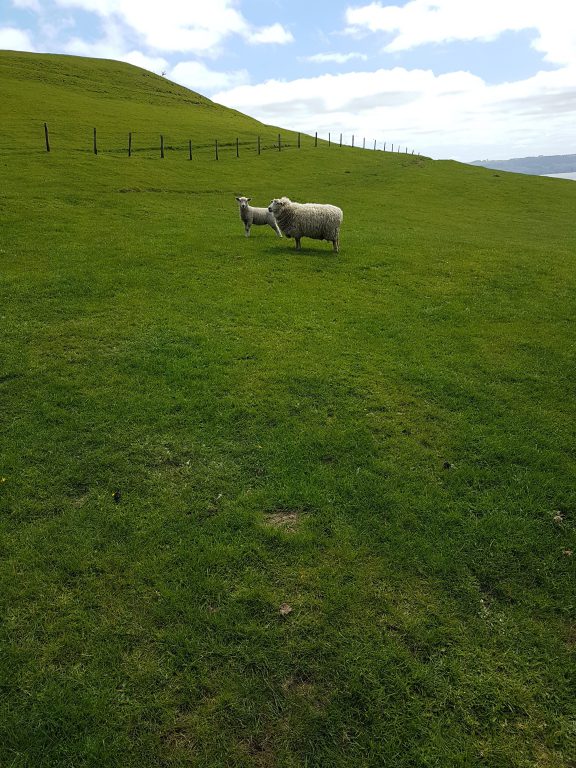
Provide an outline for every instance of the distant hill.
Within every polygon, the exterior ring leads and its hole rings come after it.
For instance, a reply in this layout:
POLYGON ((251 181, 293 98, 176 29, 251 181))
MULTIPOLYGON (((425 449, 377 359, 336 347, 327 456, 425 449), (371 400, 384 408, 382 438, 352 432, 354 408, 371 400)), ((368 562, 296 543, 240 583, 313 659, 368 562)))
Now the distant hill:
POLYGON ((576 172, 576 154, 565 154, 567 155, 540 156, 532 157, 516 158, 505 160, 489 160, 475 161, 469 164, 493 169, 533 175, 543 175, 561 173, 569 173, 576 172))

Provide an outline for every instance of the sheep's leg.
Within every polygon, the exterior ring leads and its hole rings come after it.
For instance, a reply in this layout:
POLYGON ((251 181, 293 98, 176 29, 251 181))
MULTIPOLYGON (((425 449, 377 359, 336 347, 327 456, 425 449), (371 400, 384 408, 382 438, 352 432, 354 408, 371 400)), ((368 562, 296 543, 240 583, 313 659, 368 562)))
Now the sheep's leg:
POLYGON ((301 238, 296 236, 295 235, 296 250, 301 250, 301 246, 300 244, 301 238))
POLYGON ((333 250, 338 253, 339 251, 339 238, 338 236, 334 239, 333 244, 333 250))
POLYGON ((278 237, 282 237, 282 234, 276 222, 275 224, 270 224, 270 225, 275 231, 278 237))
POLYGON ((246 223, 245 226, 245 236, 248 237, 250 236, 250 228, 251 228, 250 224, 246 223))

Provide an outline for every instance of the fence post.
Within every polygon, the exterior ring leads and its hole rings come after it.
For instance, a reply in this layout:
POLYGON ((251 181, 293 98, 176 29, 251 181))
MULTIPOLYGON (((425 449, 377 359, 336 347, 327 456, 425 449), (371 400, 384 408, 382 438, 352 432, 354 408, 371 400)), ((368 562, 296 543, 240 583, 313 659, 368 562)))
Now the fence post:
POLYGON ((97 145, 97 130, 95 126, 93 129, 93 151, 96 156, 98 154, 97 145))
POLYGON ((328 140, 328 145, 330 148, 331 144, 331 135, 329 131, 328 140))
POLYGON ((340 135, 340 139, 339 146, 342 147, 342 132, 340 135))
POLYGON ((45 121, 44 126, 45 137, 46 151, 50 152, 49 134, 48 129, 47 123, 45 121))
POLYGON ((386 150, 386 142, 384 142, 383 149, 384 153, 386 150))
POLYGON ((374 140, 374 152, 376 149, 376 140, 374 140))
POLYGON ((129 132, 128 141, 128 157, 131 157, 132 143, 132 132, 129 132))
POLYGON ((164 138, 162 134, 160 137, 161 142, 160 143, 160 150, 161 158, 164 158, 164 138))
POLYGON ((315 136, 315 147, 317 147, 317 141, 318 135, 316 131, 315 136))
POLYGON ((354 147, 354 135, 352 135, 352 143, 351 145, 353 149, 354 147))
POLYGON ((219 140, 215 139, 215 158, 218 162, 219 157, 218 156, 218 141, 219 140))
POLYGON ((394 145, 392 142, 391 147, 391 152, 394 152, 394 145))
POLYGON ((301 135, 299 131, 298 135, 298 139, 297 144, 298 149, 300 149, 301 145, 301 135))
POLYGON ((282 135, 278 134, 278 150, 280 153, 281 149, 281 136, 282 135))
POLYGON ((260 137, 258 134, 257 141, 257 152, 259 156, 261 154, 261 150, 260 137))
POLYGON ((237 136, 236 141, 236 156, 238 159, 239 155, 239 140, 237 136))
POLYGON ((189 142, 189 160, 192 160, 193 156, 192 151, 192 143, 190 139, 189 142))
POLYGON ((365 143, 366 141, 364 136, 363 141, 363 149, 365 149, 365 143))

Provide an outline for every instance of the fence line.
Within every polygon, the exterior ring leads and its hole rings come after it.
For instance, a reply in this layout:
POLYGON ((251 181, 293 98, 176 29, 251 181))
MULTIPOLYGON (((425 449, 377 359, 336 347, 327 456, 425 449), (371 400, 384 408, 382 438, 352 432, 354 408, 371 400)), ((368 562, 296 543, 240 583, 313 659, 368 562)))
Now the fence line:
MULTIPOLYGON (((223 142, 215 137, 213 141, 213 157, 217 162, 220 158, 223 150, 235 147, 236 158, 240 157, 243 151, 260 155, 263 150, 273 149, 279 152, 285 149, 294 148, 301 149, 305 144, 300 133, 293 132, 288 139, 279 132, 275 139, 270 139, 271 144, 264 143, 261 135, 257 135, 254 140, 236 138, 228 142, 223 142)), ((192 138, 179 139, 172 143, 165 142, 165 134, 157 134, 159 143, 155 147, 161 159, 165 158, 167 152, 186 152, 190 161, 203 150, 209 150, 210 143, 194 144, 195 155, 193 153, 192 138)), ((132 157, 135 153, 154 152, 154 146, 151 132, 127 132, 123 152, 127 152, 128 157, 132 157), (136 147, 136 139, 140 136, 145 146, 136 147)), ((338 145, 332 139, 332 132, 328 132, 327 139, 322 139, 317 131, 313 134, 303 134, 310 139, 310 146, 318 147, 319 143, 328 148, 346 146, 341 132, 338 145)), ((94 155, 105 153, 123 153, 117 146, 105 148, 102 134, 98 135, 97 128, 92 128, 92 151, 94 155)), ((57 142, 50 141, 49 125, 44 122, 44 143, 46 152, 58 151, 57 142)), ((357 137, 352 133, 349 148, 366 151, 366 137, 363 137, 361 148, 356 141, 357 137)), ((374 138, 372 151, 387 151, 387 141, 381 142, 380 147, 378 141, 374 138)), ((76 147, 71 149, 69 144, 60 151, 90 151, 88 143, 85 149, 76 147)), ((401 152, 401 145, 391 143, 389 152, 401 152)), ((404 153, 420 155, 404 145, 404 153)), ((114 143, 121 141, 115 137, 114 143)))

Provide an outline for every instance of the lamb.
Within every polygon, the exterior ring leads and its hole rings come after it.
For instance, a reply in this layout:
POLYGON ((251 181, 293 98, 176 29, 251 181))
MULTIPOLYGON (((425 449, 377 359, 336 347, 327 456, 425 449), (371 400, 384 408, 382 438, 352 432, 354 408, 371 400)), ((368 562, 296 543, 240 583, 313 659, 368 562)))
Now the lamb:
POLYGON ((273 213, 269 209, 249 206, 249 203, 252 198, 242 197, 235 197, 239 204, 240 217, 244 224, 246 237, 250 237, 250 230, 252 225, 268 225, 273 228, 278 236, 283 237, 277 224, 273 213))
POLYGON ((301 249, 300 241, 303 236, 332 242, 334 251, 339 253, 339 232, 343 217, 343 213, 340 208, 330 204, 304 203, 293 202, 287 197, 271 200, 268 210, 274 215, 281 230, 288 238, 295 237, 296 251, 301 249))

